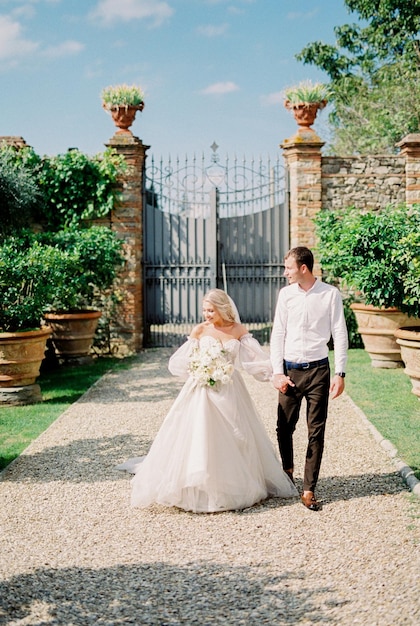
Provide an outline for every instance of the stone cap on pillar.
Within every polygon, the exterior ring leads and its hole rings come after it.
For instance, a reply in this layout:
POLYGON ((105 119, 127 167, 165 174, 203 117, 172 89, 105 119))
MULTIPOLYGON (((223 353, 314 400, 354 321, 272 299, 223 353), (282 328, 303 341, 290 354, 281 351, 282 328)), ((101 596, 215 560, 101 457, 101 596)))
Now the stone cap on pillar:
POLYGON ((400 147, 401 154, 405 154, 416 153, 417 157, 420 153, 420 133, 411 133, 404 137, 400 142, 396 143, 396 147, 400 147))
POLYGON ((17 136, 0 136, 0 145, 3 144, 17 148, 28 147, 29 147, 23 137, 17 136))
POLYGON ((279 146, 283 149, 288 149, 292 147, 307 146, 319 149, 325 144, 313 129, 299 129, 293 136, 289 138, 284 140, 279 146))
POLYGON ((124 133, 115 133, 108 142, 105 146, 132 146, 136 145, 137 146, 142 146, 146 149, 150 148, 150 146, 143 144, 142 140, 136 136, 135 136, 130 133, 122 134, 124 133))

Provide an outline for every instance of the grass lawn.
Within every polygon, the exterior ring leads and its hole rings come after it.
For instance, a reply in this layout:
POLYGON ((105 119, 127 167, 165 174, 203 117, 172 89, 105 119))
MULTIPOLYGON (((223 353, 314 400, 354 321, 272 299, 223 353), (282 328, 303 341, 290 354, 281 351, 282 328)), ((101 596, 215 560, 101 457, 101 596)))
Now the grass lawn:
POLYGON ((42 403, 24 406, 4 407, 0 408, 0 471, 16 457, 57 418, 104 374, 111 369, 130 367, 129 366, 133 359, 97 358, 92 364, 75 367, 62 367, 54 371, 41 374, 37 381, 41 388, 43 399, 42 403))
POLYGON ((385 438, 391 441, 398 451, 398 455, 414 470, 416 477, 420 480, 420 400, 411 392, 412 386, 411 381, 402 368, 394 369, 373 368, 367 352, 363 350, 350 350, 346 378, 346 391, 355 403, 365 414, 369 420, 385 438))
MULTIPOLYGON (((402 369, 388 369, 372 368, 368 354, 363 350, 350 350, 346 381, 346 391, 383 436, 391 441, 397 449, 400 457, 413 469, 420 480, 420 402, 411 391, 411 381, 402 369)), ((63 367, 53 372, 42 374, 38 380, 41 387, 44 400, 41 404, 18 407, 2 407, 0 413, 0 470, 15 458, 62 413, 74 402, 97 380, 110 369, 129 367, 133 359, 98 358, 92 365, 71 368, 63 367)))

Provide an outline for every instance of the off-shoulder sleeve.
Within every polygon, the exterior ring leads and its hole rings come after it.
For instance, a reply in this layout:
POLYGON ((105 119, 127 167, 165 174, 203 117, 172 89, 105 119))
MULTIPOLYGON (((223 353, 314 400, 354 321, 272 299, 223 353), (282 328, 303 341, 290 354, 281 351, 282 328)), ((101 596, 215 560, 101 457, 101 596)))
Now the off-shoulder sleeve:
POLYGON ((170 358, 168 364, 168 368, 171 373, 176 376, 186 379, 188 378, 188 370, 189 358, 192 350, 198 343, 198 339, 188 338, 186 342, 179 347, 176 351, 170 358))
POLYGON ((239 360, 240 364, 243 369, 250 374, 257 380, 262 381, 270 381, 273 372, 269 353, 263 350, 259 342, 248 333, 240 338, 239 360))

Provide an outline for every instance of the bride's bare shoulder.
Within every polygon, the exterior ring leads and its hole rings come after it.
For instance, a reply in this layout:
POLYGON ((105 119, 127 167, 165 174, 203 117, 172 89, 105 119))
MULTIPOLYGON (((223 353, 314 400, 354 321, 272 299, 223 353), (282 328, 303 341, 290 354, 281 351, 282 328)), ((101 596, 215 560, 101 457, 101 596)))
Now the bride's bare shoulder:
POLYGON ((190 334, 190 337, 195 339, 199 339, 202 335, 208 325, 206 322, 203 322, 194 327, 190 334))
POLYGON ((237 338, 239 339, 245 335, 250 333, 249 332, 248 330, 243 324, 237 323, 236 322, 235 333, 237 338))

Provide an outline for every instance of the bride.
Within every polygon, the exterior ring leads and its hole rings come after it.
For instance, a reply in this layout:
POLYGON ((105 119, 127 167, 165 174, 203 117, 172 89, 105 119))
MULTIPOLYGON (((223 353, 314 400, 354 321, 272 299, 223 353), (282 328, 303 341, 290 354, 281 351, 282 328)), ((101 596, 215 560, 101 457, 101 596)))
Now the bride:
POLYGON ((187 378, 186 382, 167 415, 147 455, 134 465, 128 462, 118 467, 133 472, 131 502, 133 506, 145 507, 153 503, 176 507, 193 512, 212 512, 243 509, 270 497, 292 497, 297 495, 297 489, 282 468, 272 444, 259 417, 238 368, 241 366, 258 380, 269 380, 272 373, 269 356, 241 323, 233 302, 225 292, 219 289, 212 289, 205 296, 203 302, 203 316, 205 321, 194 328, 188 339, 169 359, 169 370, 173 375, 187 378))

